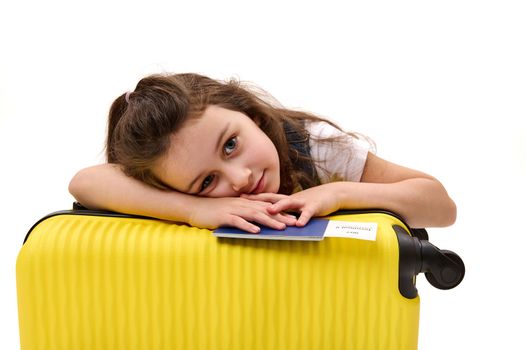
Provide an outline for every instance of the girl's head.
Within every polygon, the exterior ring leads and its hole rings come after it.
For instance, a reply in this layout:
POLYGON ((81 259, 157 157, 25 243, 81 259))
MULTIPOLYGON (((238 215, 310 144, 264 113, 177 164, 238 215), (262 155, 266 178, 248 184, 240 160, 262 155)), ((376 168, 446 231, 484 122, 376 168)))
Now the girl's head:
POLYGON ((264 188, 256 189, 270 192, 291 193, 297 185, 299 180, 315 182, 303 171, 294 167, 294 160, 300 157, 296 149, 289 147, 284 129, 285 124, 307 139, 301 120, 315 118, 304 113, 287 110, 263 99, 237 81, 220 82, 197 74, 177 74, 173 75, 154 75, 142 79, 133 92, 122 95, 114 101, 110 109, 106 150, 109 163, 119 163, 126 174, 159 188, 179 190, 188 193, 216 196, 230 196, 254 190, 260 179, 264 180, 264 188), (244 159, 243 164, 229 173, 220 173, 209 154, 215 151, 215 147, 219 148, 220 155, 233 160, 229 164, 236 164, 234 159, 244 159), (230 175, 231 190, 227 191, 218 180, 230 175), (239 172, 247 163, 251 165, 242 177, 239 172), (236 153, 236 146, 243 152, 243 157, 236 153))
POLYGON ((156 177, 172 188, 187 193, 215 197, 229 197, 238 196, 242 193, 278 192, 280 183, 279 159, 276 147, 263 131, 248 117, 243 113, 211 105, 203 113, 200 117, 187 121, 179 131, 170 136, 170 148, 155 163, 152 170, 156 177))

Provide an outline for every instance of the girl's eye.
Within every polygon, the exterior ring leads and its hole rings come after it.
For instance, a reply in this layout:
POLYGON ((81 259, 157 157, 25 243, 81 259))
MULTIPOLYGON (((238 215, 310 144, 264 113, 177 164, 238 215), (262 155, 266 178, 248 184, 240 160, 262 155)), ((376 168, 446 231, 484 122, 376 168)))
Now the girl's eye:
POLYGON ((228 139, 226 143, 224 145, 224 151, 226 155, 229 155, 236 149, 238 141, 237 142, 237 137, 233 137, 229 139, 228 139))
POLYGON ((206 189, 213 181, 214 179, 214 175, 208 175, 203 181, 201 186, 200 191, 202 191, 206 189))

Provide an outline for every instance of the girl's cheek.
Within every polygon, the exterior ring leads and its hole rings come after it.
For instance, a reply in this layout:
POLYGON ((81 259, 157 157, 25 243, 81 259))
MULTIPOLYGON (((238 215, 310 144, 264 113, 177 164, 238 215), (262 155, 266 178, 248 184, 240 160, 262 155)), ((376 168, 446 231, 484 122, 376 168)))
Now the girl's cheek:
POLYGON ((204 196, 216 198, 228 197, 237 196, 237 195, 231 188, 229 189, 227 185, 224 183, 220 183, 215 186, 212 190, 204 196))

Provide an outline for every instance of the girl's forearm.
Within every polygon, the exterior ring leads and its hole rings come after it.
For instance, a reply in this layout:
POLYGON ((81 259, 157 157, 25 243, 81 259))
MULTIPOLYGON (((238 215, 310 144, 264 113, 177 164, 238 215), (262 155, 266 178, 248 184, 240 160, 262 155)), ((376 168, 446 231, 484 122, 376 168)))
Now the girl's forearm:
POLYGON ((69 186, 69 191, 80 203, 88 208, 114 211, 128 214, 148 216, 173 221, 188 222, 190 215, 189 211, 192 206, 193 196, 188 195, 173 191, 163 191, 152 187, 127 176, 115 164, 103 164, 81 170, 72 179, 69 186))
POLYGON ((334 192, 338 198, 339 208, 344 209, 379 208, 392 211, 402 216, 410 227, 437 227, 448 226, 454 223, 456 219, 456 205, 451 199, 442 185, 437 180, 426 178, 412 178, 394 183, 372 183, 338 182, 332 183, 334 192))

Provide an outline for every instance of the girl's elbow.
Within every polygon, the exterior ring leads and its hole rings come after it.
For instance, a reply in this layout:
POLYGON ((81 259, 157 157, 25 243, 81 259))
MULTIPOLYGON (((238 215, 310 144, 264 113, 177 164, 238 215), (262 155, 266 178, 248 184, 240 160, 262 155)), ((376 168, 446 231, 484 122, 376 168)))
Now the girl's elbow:
POLYGON ((445 206, 443 210, 444 215, 443 213, 442 225, 439 225, 445 227, 453 225, 456 221, 457 215, 457 208, 455 203, 451 198, 447 198, 447 200, 445 206))
POLYGON ((73 176, 69 183, 68 190, 71 195, 77 199, 78 199, 77 196, 80 191, 81 183, 79 177, 80 172, 79 172, 73 176))
POLYGON ((70 181, 68 188, 69 193, 79 202, 84 204, 86 200, 85 195, 89 192, 88 185, 89 181, 86 178, 86 173, 85 175, 86 170, 84 169, 76 173, 70 181))
POLYGON ((440 211, 440 215, 437 215, 437 218, 439 218, 438 227, 445 227, 453 225, 456 221, 457 215, 457 207, 455 203, 448 193, 445 188, 438 180, 434 179, 434 182, 436 187, 437 195, 436 194, 437 203, 440 203, 437 209, 440 211))

